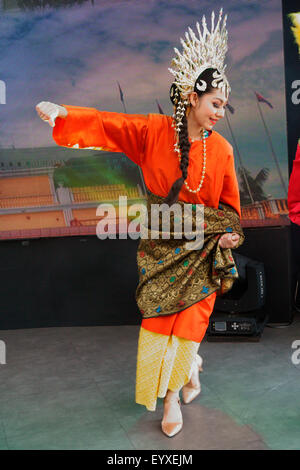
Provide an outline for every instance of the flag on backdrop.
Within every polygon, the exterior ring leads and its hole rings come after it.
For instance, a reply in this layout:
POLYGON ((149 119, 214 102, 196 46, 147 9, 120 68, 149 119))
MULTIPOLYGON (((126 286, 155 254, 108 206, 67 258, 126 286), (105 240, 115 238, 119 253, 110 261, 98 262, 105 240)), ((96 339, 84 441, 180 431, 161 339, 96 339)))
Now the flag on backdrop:
POLYGON ((120 86, 119 82, 117 82, 119 89, 121 102, 124 103, 124 99, 122 90, 120 86))
POLYGON ((157 99, 156 101, 158 108, 160 114, 164 114, 164 113, 157 99))
POLYGON ((263 103, 269 104, 267 105, 271 108, 273 108, 273 105, 260 94, 255 91, 256 92, 254 92, 256 96, 258 101, 261 102, 265 102, 263 103))

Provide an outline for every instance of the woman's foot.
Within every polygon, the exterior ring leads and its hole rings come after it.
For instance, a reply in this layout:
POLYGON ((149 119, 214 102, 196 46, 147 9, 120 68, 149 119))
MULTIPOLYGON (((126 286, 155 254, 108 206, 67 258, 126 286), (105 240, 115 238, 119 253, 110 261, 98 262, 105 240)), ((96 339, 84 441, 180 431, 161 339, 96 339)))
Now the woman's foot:
POLYGON ((180 405, 179 393, 168 390, 166 397, 164 399, 164 412, 163 419, 161 423, 162 432, 169 437, 173 437, 175 435, 181 430, 183 425, 183 421, 181 412, 180 405))
POLYGON ((191 378, 188 384, 185 385, 182 389, 182 396, 184 404, 188 404, 192 401, 200 394, 201 390, 201 386, 199 376, 199 372, 202 372, 202 365, 203 361, 201 357, 197 354, 192 366, 192 373, 191 378))

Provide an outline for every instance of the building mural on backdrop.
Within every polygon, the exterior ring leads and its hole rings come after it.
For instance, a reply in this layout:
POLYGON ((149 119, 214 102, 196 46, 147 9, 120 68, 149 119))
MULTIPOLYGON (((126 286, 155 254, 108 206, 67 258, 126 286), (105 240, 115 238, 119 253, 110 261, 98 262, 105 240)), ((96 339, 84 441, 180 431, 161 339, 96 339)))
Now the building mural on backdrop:
MULTIPOLYGON (((203 14, 210 16, 212 5, 216 12, 222 7, 223 1, 197 0, 154 0, 150 2, 143 0, 93 0, 30 1, 2 0, 0 36, 1 46, 0 147, 0 235, 1 239, 84 234, 94 234, 99 220, 95 212, 100 202, 111 202, 117 205, 119 196, 127 196, 128 204, 144 201, 145 189, 141 172, 125 155, 99 151, 61 148, 56 146, 51 136, 51 128, 39 120, 34 106, 41 101, 92 107, 109 111, 147 114, 152 112, 173 114, 168 96, 172 78, 168 70, 173 53, 173 47, 178 47, 180 34, 200 20, 203 14)), ((216 129, 233 144, 241 197, 243 226, 280 225, 289 223, 287 205, 288 168, 285 106, 281 0, 254 1, 242 0, 227 0, 224 6, 228 15, 229 47, 227 58, 227 74, 232 90, 225 119, 218 123, 216 129)))

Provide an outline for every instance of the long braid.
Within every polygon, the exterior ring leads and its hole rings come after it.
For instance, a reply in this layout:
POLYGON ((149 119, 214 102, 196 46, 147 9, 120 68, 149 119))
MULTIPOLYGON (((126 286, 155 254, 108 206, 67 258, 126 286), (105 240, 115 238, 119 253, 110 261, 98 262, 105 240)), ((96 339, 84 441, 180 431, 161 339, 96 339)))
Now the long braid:
POLYGON ((181 122, 182 122, 182 126, 179 133, 179 146, 181 153, 181 157, 180 168, 182 171, 182 175, 184 179, 184 181, 187 177, 188 168, 189 162, 189 152, 191 145, 188 138, 188 135, 187 118, 185 113, 184 115, 181 122))
MULTIPOLYGON (((182 172, 182 176, 174 182, 164 202, 170 205, 174 204, 178 199, 179 193, 186 179, 188 174, 189 156, 189 151, 191 145, 188 138, 188 132, 186 112, 187 106, 180 101, 176 104, 175 113, 175 121, 180 115, 179 109, 182 109, 183 116, 179 118, 180 120, 179 130, 178 134, 179 140, 178 142, 181 154, 180 168, 182 172)), ((177 121, 175 125, 178 125, 177 121)))

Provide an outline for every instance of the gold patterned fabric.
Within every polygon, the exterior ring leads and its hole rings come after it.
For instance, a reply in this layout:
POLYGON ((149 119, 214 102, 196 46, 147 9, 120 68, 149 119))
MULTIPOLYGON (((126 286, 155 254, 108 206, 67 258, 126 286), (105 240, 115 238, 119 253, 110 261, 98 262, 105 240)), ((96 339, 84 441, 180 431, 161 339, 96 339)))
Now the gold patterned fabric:
MULTIPOLYGON (((149 318, 177 313, 187 308, 216 291, 218 295, 227 292, 232 286, 238 275, 231 249, 221 249, 218 244, 220 236, 226 233, 236 232, 241 236, 237 247, 243 243, 244 239, 243 231, 240 225, 240 218, 236 211, 229 206, 222 204, 219 209, 204 206, 204 219, 201 228, 204 232, 204 241, 202 249, 186 249, 187 240, 183 235, 180 240, 175 238, 178 231, 174 214, 170 211, 170 229, 168 233, 168 239, 163 239, 162 216, 160 212, 159 224, 157 231, 159 238, 153 239, 153 231, 148 221, 146 231, 148 238, 141 238, 137 254, 137 260, 139 275, 139 282, 136 292, 136 300, 143 318, 149 318)), ((151 222, 151 205, 163 205, 163 198, 150 193, 147 202, 147 220, 151 222)), ((196 205, 192 205, 192 223, 193 231, 197 227, 196 214, 196 205)), ((185 215, 184 202, 178 201, 182 208, 182 214, 185 215)), ((184 227, 184 217, 181 225, 184 227)))
POLYGON ((178 391, 190 380, 192 364, 199 348, 199 343, 182 338, 173 335, 169 336, 149 331, 141 327, 140 329, 138 348, 136 380, 136 403, 143 405, 150 411, 155 411, 158 397, 163 398, 166 394, 168 389, 172 391, 178 391))

